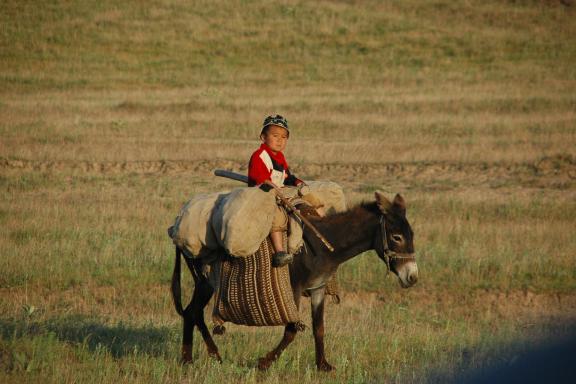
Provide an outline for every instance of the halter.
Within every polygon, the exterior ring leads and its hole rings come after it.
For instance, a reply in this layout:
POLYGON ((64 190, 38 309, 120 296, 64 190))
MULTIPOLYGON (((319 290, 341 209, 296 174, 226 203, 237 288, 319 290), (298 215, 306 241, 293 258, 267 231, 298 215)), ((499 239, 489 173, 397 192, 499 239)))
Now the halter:
POLYGON ((390 263, 393 261, 398 259, 415 261, 415 256, 407 256, 404 254, 399 254, 389 248, 388 243, 386 229, 385 224, 384 215, 380 215, 380 225, 382 240, 383 249, 384 261, 387 267, 387 275, 391 269, 390 263))

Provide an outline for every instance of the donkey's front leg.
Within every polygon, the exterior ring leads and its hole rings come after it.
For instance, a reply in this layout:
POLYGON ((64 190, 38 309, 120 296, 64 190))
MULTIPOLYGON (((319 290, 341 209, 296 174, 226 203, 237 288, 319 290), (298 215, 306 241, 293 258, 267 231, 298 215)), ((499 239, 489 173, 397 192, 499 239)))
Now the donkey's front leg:
MULTIPOLYGON (((277 347, 263 357, 258 359, 258 368, 261 370, 265 370, 269 368, 273 362, 275 362, 288 345, 294 340, 297 332, 298 332, 298 328, 296 323, 288 323, 285 327, 283 338, 277 346, 277 347)), ((301 296, 301 290, 296 288, 293 293, 296 306, 297 310, 299 308, 301 296)))
POLYGON ((296 323, 288 323, 285 327, 284 335, 282 339, 276 348, 267 354, 263 357, 258 359, 258 368, 261 370, 265 370, 269 368, 272 363, 276 361, 287 346, 293 341, 295 337, 297 332, 297 328, 296 323))
POLYGON ((315 290, 311 294, 312 318, 316 353, 316 361, 317 369, 323 371, 331 371, 336 368, 327 362, 324 349, 324 316, 325 288, 320 288, 315 290))

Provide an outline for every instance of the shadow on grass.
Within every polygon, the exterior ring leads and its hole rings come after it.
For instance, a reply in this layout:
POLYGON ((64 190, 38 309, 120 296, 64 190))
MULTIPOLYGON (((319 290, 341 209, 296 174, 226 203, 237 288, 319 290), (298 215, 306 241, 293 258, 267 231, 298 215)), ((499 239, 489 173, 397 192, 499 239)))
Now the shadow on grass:
POLYGON ((425 382, 430 383, 505 384, 515 383, 524 384, 537 384, 549 382, 554 383, 572 383, 576 374, 576 326, 571 323, 557 327, 561 332, 554 335, 545 340, 530 344, 518 341, 511 344, 505 344, 479 353, 477 360, 474 365, 464 357, 461 365, 451 372, 432 372, 425 382))
POLYGON ((51 335, 64 342, 86 345, 91 351, 105 349, 116 358, 135 353, 153 356, 159 356, 166 353, 170 338, 170 330, 165 327, 144 326, 136 327, 121 323, 114 325, 104 325, 97 319, 90 318, 83 316, 75 315, 67 317, 50 319, 43 321, 31 321, 24 319, 0 319, 0 336, 4 339, 22 338, 38 336, 51 335))

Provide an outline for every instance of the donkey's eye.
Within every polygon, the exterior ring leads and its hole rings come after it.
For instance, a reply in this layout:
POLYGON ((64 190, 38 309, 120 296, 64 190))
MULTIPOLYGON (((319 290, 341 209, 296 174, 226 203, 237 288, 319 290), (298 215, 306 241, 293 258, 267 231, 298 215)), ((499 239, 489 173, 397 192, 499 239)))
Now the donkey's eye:
POLYGON ((392 235, 393 242, 394 241, 396 242, 399 243, 403 241, 403 237, 400 235, 394 234, 396 235, 392 235))

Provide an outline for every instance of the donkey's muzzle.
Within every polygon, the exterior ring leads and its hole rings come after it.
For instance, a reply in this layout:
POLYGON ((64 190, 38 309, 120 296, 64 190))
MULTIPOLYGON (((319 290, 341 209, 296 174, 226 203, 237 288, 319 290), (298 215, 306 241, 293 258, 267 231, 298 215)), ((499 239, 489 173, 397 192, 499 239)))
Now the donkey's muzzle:
POLYGON ((397 271, 399 280, 400 280, 400 285, 404 288, 408 288, 414 285, 418 280, 418 268, 416 263, 413 259, 409 261, 404 263, 399 267, 397 271))

